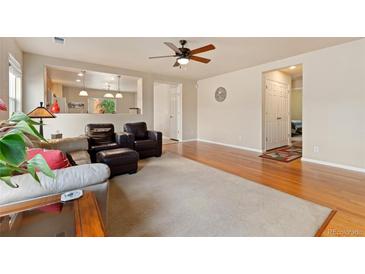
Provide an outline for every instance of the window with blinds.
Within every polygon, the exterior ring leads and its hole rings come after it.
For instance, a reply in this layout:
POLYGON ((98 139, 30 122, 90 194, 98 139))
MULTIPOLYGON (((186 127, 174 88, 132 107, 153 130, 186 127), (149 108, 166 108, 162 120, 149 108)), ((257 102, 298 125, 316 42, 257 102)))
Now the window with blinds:
POLYGON ((22 74, 21 67, 17 60, 11 55, 9 55, 9 103, 8 108, 9 112, 9 116, 11 116, 13 112, 18 112, 22 110, 22 85, 21 87, 22 81, 22 74))

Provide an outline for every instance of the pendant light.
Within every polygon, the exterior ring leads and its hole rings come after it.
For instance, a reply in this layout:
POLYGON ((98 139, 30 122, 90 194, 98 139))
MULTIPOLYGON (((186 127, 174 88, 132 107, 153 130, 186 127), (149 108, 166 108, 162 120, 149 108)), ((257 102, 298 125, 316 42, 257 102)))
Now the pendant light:
POLYGON ((110 86, 108 83, 107 86, 108 92, 104 94, 104 97, 107 98, 114 98, 114 96, 111 92, 110 94, 110 86))
POLYGON ((86 91, 85 80, 86 74, 85 76, 86 72, 87 71, 83 71, 80 73, 78 73, 83 75, 83 89, 79 92, 79 96, 83 97, 87 97, 88 96, 88 92, 86 91))
POLYGON ((115 98, 117 98, 122 99, 123 97, 122 93, 120 91, 120 80, 121 76, 119 74, 118 77, 118 91, 116 95, 115 94, 115 98))

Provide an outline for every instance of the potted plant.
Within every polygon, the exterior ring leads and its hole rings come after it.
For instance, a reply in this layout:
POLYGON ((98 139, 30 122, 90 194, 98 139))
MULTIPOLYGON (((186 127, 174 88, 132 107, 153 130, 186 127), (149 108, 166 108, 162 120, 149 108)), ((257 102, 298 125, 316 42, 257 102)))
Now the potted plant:
MULTIPOLYGON (((43 157, 39 154, 29 160, 27 160, 26 148, 32 144, 32 139, 46 141, 39 133, 35 127, 38 123, 32 120, 24 113, 17 112, 13 114, 9 120, 1 123, 0 128, 0 180, 5 183, 10 187, 16 188, 19 187, 11 182, 11 176, 16 175, 29 173, 35 180, 40 183, 39 177, 38 177, 36 172, 39 171, 50 177, 54 178, 54 174, 47 164, 43 157)), ((6 110, 6 106, 0 99, 0 110, 6 110)))
POLYGON ((106 113, 115 113, 115 101, 110 99, 105 99, 101 102, 101 106, 103 109, 105 114, 106 113))

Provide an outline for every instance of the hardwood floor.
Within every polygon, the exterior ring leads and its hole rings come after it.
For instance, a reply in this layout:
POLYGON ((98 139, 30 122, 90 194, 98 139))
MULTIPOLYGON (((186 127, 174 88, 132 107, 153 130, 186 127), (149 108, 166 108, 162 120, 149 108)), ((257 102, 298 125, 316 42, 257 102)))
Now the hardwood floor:
POLYGON ((176 153, 188 158, 242 177, 255 182, 260 183, 279 190, 333 209, 337 211, 323 232, 322 236, 365 236, 365 174, 311 163, 303 162, 299 159, 288 163, 258 157, 258 153, 202 142, 190 142, 164 145, 164 150, 176 153))

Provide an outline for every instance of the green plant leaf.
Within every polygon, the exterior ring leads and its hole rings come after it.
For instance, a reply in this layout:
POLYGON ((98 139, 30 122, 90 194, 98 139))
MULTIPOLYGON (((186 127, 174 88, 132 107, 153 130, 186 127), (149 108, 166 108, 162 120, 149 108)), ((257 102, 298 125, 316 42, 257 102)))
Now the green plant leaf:
POLYGON ((36 172, 36 169, 33 164, 28 164, 27 166, 27 170, 32 177, 39 183, 40 183, 40 180, 36 172))
POLYGON ((11 178, 10 176, 6 176, 4 177, 0 177, 0 181, 1 180, 7 184, 9 186, 13 188, 17 188, 20 187, 16 184, 14 184, 11 182, 11 178))
POLYGON ((7 134, 0 138, 0 159, 12 165, 18 166, 25 161, 26 157, 26 150, 25 143, 23 139, 20 134, 14 133, 9 133, 11 134, 7 134))
POLYGON ((39 171, 50 177, 55 178, 55 175, 49 167, 44 159, 41 155, 37 155, 30 160, 26 162, 26 143, 31 143, 30 137, 32 136, 48 142, 42 137, 34 126, 41 124, 34 121, 24 113, 18 112, 12 114, 11 118, 8 121, 7 127, 4 128, 0 135, 0 180, 4 182, 9 186, 15 188, 19 186, 12 183, 11 178, 16 172, 21 174, 28 173, 38 182, 40 181, 37 171, 39 171))
POLYGON ((14 112, 10 118, 9 121, 12 122, 17 122, 24 121, 28 123, 29 124, 36 125, 40 125, 40 123, 32 120, 30 117, 25 114, 21 112, 14 112))
POLYGON ((32 159, 28 161, 28 166, 30 165, 36 169, 37 169, 43 173, 47 176, 53 178, 55 178, 55 174, 53 172, 49 167, 42 155, 38 154, 37 155, 32 158, 32 159))
MULTIPOLYGON (((18 165, 14 165, 10 163, 5 160, 5 161, 1 159, 0 160, 0 167, 1 167, 5 166, 10 168, 14 171, 21 173, 27 172, 25 171, 27 170, 18 165)), ((1 178, 1 174, 0 176, 1 178)))
POLYGON ((48 143, 48 142, 39 132, 34 126, 33 124, 28 124, 28 125, 35 134, 37 134, 38 138, 39 138, 44 141, 48 143))
POLYGON ((6 166, 2 164, 0 164, 0 177, 2 177, 11 176, 14 171, 14 169, 8 166, 6 166))
POLYGON ((18 112, 14 112, 11 116, 9 120, 9 121, 14 122, 26 121, 30 120, 30 117, 25 114, 26 113, 18 112))
POLYGON ((29 124, 28 123, 24 121, 21 121, 16 124, 15 128, 20 130, 25 133, 29 134, 38 138, 39 139, 46 141, 43 136, 39 133, 33 125, 29 124))

